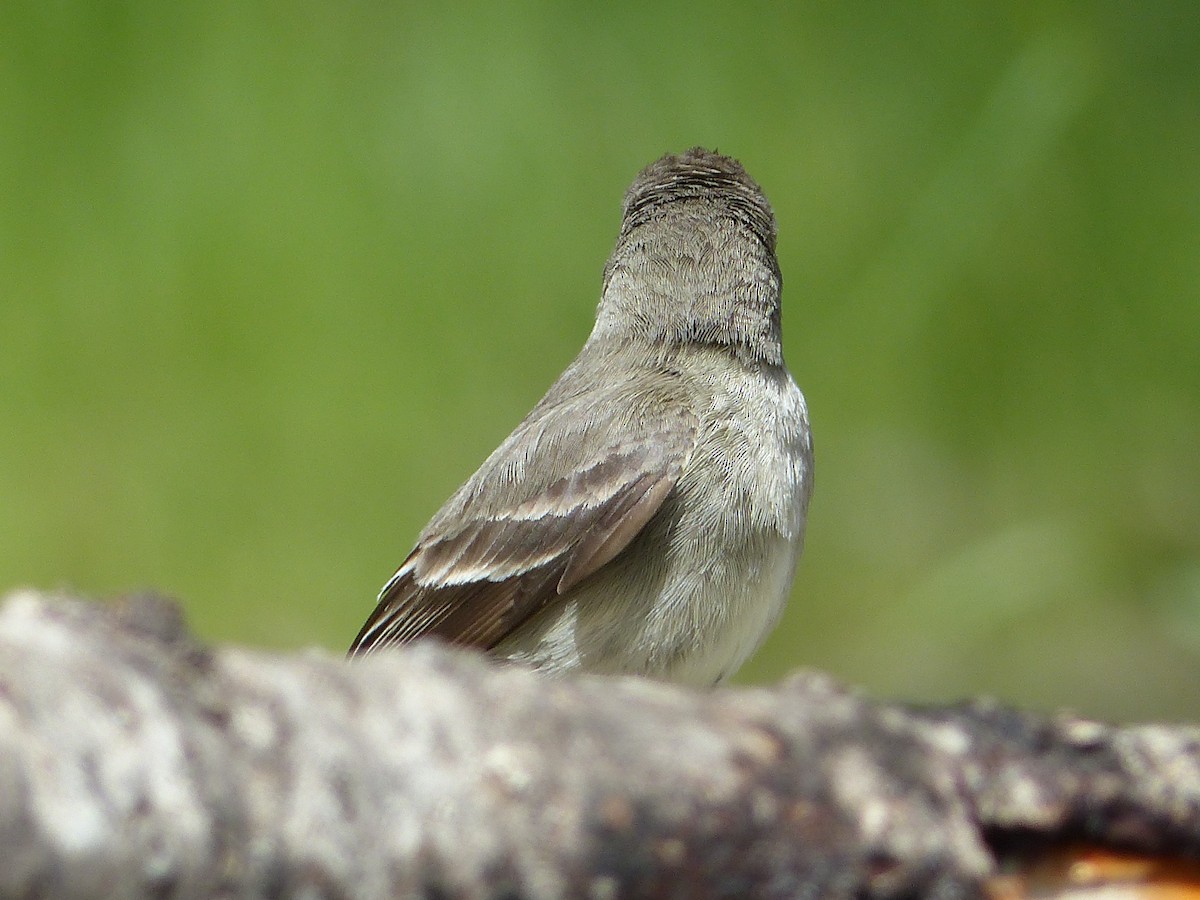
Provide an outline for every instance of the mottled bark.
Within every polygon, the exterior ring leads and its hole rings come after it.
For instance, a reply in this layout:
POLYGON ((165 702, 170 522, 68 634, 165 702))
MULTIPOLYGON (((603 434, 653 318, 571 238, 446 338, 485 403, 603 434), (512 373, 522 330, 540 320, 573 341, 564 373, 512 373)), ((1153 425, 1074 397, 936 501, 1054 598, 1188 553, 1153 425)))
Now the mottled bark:
POLYGON ((170 604, 146 598, 107 607, 26 593, 11 596, 0 611, 0 895, 29 897, 738 897, 967 896, 979 893, 1007 865, 1053 846, 1083 843, 1182 858, 1200 856, 1200 729, 1162 726, 1116 728, 1067 716, 1045 718, 982 702, 937 709, 878 704, 815 673, 800 674, 773 688, 694 692, 634 679, 583 678, 552 681, 432 644, 350 662, 323 651, 284 655, 197 645, 170 604))

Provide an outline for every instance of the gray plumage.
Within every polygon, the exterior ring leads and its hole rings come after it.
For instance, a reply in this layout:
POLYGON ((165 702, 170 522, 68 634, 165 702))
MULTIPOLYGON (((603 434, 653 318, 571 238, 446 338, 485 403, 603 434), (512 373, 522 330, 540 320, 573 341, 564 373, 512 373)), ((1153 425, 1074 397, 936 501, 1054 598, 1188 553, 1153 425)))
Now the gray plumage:
POLYGON ((580 353, 524 420, 431 520, 405 562, 380 593, 377 606, 350 648, 355 654, 431 634, 552 672, 573 671, 642 674, 693 684, 713 684, 733 673, 764 639, 783 609, 801 549, 812 480, 812 454, 805 400, 783 364, 780 324, 781 277, 775 255, 776 222, 765 196, 735 160, 699 149, 662 158, 642 171, 626 194, 620 235, 606 268, 595 328, 580 353))

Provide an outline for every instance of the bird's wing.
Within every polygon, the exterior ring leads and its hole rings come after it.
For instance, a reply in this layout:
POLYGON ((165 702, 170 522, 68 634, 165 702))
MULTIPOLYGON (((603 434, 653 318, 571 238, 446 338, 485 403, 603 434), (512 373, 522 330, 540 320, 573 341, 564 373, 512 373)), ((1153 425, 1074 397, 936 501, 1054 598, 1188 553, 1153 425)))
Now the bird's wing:
POLYGON ((650 520, 673 489, 695 445, 698 427, 693 413, 681 406, 655 404, 652 416, 648 410, 616 419, 591 405, 583 415, 575 403, 526 420, 431 521, 413 551, 380 593, 378 604, 350 648, 351 655, 431 634, 458 644, 490 649, 541 609, 616 557, 650 520))

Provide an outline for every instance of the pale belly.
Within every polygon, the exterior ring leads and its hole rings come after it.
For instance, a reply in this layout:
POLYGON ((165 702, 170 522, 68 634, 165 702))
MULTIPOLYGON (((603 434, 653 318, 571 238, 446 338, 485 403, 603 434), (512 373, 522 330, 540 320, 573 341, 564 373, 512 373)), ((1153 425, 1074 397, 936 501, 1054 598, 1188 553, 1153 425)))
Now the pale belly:
POLYGON ((598 673, 639 674, 695 686, 709 686, 730 677, 760 645, 779 619, 787 601, 799 551, 799 542, 778 536, 762 543, 762 553, 754 560, 741 559, 717 566, 698 566, 692 571, 677 571, 663 581, 629 576, 617 566, 609 573, 586 584, 524 626, 497 648, 496 654, 550 672, 577 670, 598 673))
POLYGON ((725 605, 726 609, 713 617, 708 638, 697 641, 691 652, 682 654, 662 671, 653 674, 671 681, 698 686, 717 684, 734 674, 758 648, 778 622, 788 600, 798 557, 798 547, 794 543, 778 537, 768 547, 758 567, 759 576, 743 583, 724 585, 724 597, 710 596, 702 602, 725 605))

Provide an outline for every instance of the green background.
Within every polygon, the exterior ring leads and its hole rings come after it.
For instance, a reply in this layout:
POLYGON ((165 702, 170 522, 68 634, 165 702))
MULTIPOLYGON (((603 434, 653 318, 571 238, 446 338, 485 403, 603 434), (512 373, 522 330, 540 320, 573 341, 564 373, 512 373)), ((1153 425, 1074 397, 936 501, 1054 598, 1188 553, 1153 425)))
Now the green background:
POLYGON ((770 195, 779 220, 787 359, 809 399, 818 456, 808 547, 786 619, 741 679, 767 682, 800 665, 819 666, 881 695, 935 701, 975 694, 1123 719, 1200 718, 1200 22, 1194 3, 796 4, 526 2, 491 6, 155 1, 0 4, 0 586, 72 587, 100 597, 149 586, 181 598, 202 637, 277 648, 345 647, 425 520, 531 406, 586 338, 626 185, 654 157, 700 143, 738 156, 770 195))

